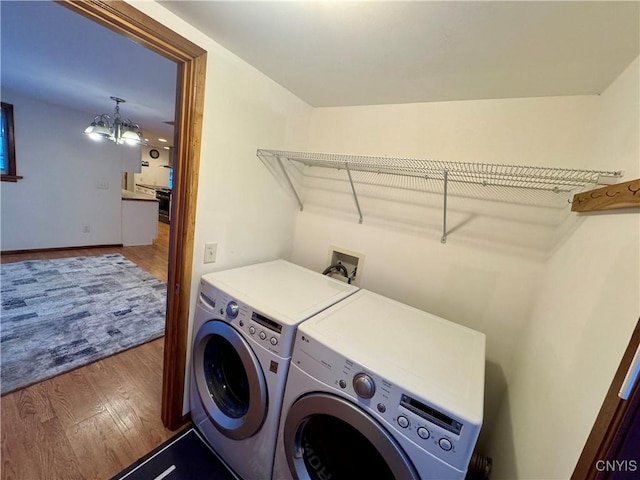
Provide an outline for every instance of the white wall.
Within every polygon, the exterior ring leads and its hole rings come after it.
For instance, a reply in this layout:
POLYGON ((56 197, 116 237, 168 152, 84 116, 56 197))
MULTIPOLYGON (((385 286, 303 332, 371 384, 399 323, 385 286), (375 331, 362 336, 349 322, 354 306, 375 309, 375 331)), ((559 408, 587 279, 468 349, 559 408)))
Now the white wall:
POLYGON ((1 182, 1 247, 2 251, 121 243, 121 160, 119 147, 112 142, 96 143, 81 133, 91 120, 90 115, 32 99, 2 88, 2 101, 14 104, 14 113, 17 173, 25 178, 15 183, 1 182), (89 226, 90 233, 83 233, 83 226, 89 226), (97 188, 99 183, 110 187, 106 189, 97 188))
MULTIPOLYGON (((290 258, 295 218, 294 209, 288 198, 256 156, 256 148, 276 148, 305 149, 306 144, 311 107, 155 2, 130 2, 137 8, 208 51, 206 83, 193 264, 191 320, 200 276, 211 271, 277 258, 290 258), (213 264, 203 264, 204 242, 217 242, 217 261, 213 264)), ((185 412, 188 411, 188 387, 185 391, 185 412)))
MULTIPOLYGON (((577 228, 570 238, 558 248, 541 273, 541 288, 515 362, 516 374, 510 383, 489 452, 494 458, 493 479, 565 479, 570 477, 640 314, 640 208, 582 215, 577 228)), ((604 163, 625 170, 625 180, 640 177, 639 120, 639 63, 637 59, 597 100, 598 135, 589 144, 596 154, 586 167, 604 163)))
POLYGON ((561 165, 567 167, 578 167, 590 153, 589 143, 594 125, 592 113, 598 97, 588 96, 554 97, 461 101, 314 109, 309 149, 328 148, 343 153, 401 156, 456 161, 502 163, 520 165, 561 165))
MULTIPOLYGON (((359 199, 364 212, 364 224, 358 225, 352 201, 348 196, 342 210, 325 208, 336 194, 319 191, 307 192, 305 210, 298 215, 292 261, 317 270, 325 268, 329 246, 334 244, 364 253, 366 257, 361 286, 483 332, 487 335, 487 374, 485 422, 479 448, 483 450, 502 399, 507 378, 511 375, 514 347, 528 318, 539 287, 539 276, 554 244, 561 238, 557 232, 570 214, 566 198, 559 198, 561 208, 543 212, 534 211, 531 206, 512 205, 507 202, 486 202, 465 198, 450 198, 449 225, 452 230, 445 245, 440 243, 442 214, 441 197, 417 212, 429 219, 421 224, 413 219, 406 222, 411 205, 364 197, 359 199)), ((595 97, 569 97, 493 100, 315 109, 312 117, 309 145, 310 151, 415 157, 442 160, 575 167, 591 154, 588 142, 594 132, 595 97)))
MULTIPOLYGON (((192 307, 199 277, 206 272, 280 256, 317 270, 325 268, 329 244, 337 244, 367 254, 362 286, 488 333, 488 408, 485 417, 491 426, 504 383, 513 377, 514 345, 532 312, 539 290, 544 296, 548 288, 540 282, 547 257, 571 242, 566 237, 576 229, 585 227, 571 214, 555 215, 551 227, 562 230, 562 235, 546 235, 546 241, 532 245, 516 236, 522 225, 515 225, 510 233, 516 244, 474 241, 473 228, 462 226, 450 236, 447 246, 439 243, 439 235, 427 227, 398 225, 370 214, 362 226, 344 215, 329 215, 326 209, 307 208, 296 216, 294 237, 295 204, 254 157, 257 147, 413 156, 421 158, 571 167, 619 167, 615 159, 612 166, 608 155, 603 166, 593 154, 601 103, 597 97, 575 97, 477 101, 314 110, 154 2, 131 2, 138 8, 209 51, 193 272, 192 307), (205 266, 202 262, 204 241, 218 241, 218 263, 205 266), (571 228, 560 229, 567 221, 571 228)), ((510 453, 493 450, 497 462, 510 453)), ((531 412, 519 412, 532 418, 531 412)), ((505 223, 515 223, 510 216, 505 223)))

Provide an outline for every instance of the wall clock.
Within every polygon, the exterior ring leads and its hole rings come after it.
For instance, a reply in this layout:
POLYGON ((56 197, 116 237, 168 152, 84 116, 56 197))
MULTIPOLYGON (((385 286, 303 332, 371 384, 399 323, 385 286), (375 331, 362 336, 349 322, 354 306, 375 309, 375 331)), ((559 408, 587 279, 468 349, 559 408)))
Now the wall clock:
POLYGON ((157 159, 159 156, 159 151, 155 149, 151 149, 149 152, 150 157, 154 159, 157 159))

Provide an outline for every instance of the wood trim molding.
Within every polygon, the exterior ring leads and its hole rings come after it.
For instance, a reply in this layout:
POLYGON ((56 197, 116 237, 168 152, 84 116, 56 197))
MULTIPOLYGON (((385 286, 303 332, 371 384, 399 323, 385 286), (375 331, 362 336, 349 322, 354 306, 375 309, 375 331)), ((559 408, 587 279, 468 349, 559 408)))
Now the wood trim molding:
POLYGON ((1 102, 1 106, 3 111, 3 117, 6 123, 2 128, 6 127, 6 133, 5 131, 7 151, 5 153, 5 160, 7 161, 6 172, 2 174, 0 179, 1 181, 16 182, 24 177, 17 175, 17 171, 15 147, 15 140, 14 117, 13 105, 5 102, 1 102))
POLYGON ((5 255, 21 254, 34 253, 39 253, 70 250, 85 249, 104 248, 119 247, 123 247, 123 244, 110 244, 88 245, 65 247, 42 248, 38 249, 28 249, 0 251, 0 254, 5 255))
POLYGON ((157 21, 149 17, 131 5, 121 0, 55 0, 72 9, 76 12, 105 26, 116 32, 132 39, 164 57, 177 62, 186 61, 207 54, 204 50, 157 21))
POLYGON ((162 420, 166 427, 175 430, 184 424, 184 418, 182 413, 188 337, 188 325, 197 188, 204 102, 206 51, 123 1, 105 0, 55 0, 60 4, 118 33, 128 37, 178 64, 176 104, 174 185, 170 236, 167 294, 167 314, 165 336, 162 401, 162 420))
MULTIPOLYGON (((608 391, 573 473, 571 480, 596 480, 600 474, 596 467, 596 462, 606 459, 608 453, 613 445, 618 430, 622 423, 630 402, 618 398, 618 393, 640 342, 640 319, 637 324, 608 391)), ((635 391, 636 396, 639 389, 637 385, 635 391)))
POLYGON ((611 185, 574 195, 571 210, 577 212, 588 212, 626 208, 640 207, 640 179, 636 179, 631 181, 613 185, 611 185))
POLYGON ((22 176, 2 174, 0 177, 0 181, 12 182, 16 182, 24 178, 22 176))
POLYGON ((172 200, 171 222, 175 227, 170 237, 169 255, 178 261, 170 262, 168 275, 173 289, 173 295, 168 296, 167 311, 180 321, 167 323, 166 335, 178 341, 166 342, 165 346, 162 417, 169 429, 182 424, 182 410, 186 369, 186 355, 189 338, 188 324, 189 314, 197 192, 204 95, 206 56, 202 55, 183 65, 179 74, 179 94, 176 100, 176 137, 192 139, 192 142, 180 142, 175 150, 178 163, 174 168, 174 181, 182 193, 172 200))

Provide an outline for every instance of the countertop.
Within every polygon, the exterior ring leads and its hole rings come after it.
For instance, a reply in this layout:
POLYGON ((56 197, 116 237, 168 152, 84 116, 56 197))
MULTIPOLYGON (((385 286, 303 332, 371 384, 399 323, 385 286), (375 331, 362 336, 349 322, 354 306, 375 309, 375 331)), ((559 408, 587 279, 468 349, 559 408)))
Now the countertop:
POLYGON ((122 189, 122 200, 145 201, 149 201, 158 202, 155 196, 150 195, 142 193, 134 192, 122 189))
POLYGON ((152 185, 139 183, 136 183, 137 186, 139 186, 150 189, 157 190, 167 191, 169 192, 172 190, 165 186, 152 185))

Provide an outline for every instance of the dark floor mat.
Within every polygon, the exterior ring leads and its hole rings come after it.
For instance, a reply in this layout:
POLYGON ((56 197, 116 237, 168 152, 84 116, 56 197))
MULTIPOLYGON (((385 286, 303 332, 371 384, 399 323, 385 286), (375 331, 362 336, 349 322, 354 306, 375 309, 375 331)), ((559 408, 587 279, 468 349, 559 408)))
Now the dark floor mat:
POLYGON ((190 428, 167 441, 139 460, 115 476, 111 480, 158 480, 162 479, 171 480, 239 480, 236 476, 223 464, 194 429, 190 428))

